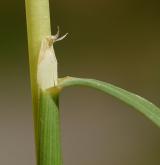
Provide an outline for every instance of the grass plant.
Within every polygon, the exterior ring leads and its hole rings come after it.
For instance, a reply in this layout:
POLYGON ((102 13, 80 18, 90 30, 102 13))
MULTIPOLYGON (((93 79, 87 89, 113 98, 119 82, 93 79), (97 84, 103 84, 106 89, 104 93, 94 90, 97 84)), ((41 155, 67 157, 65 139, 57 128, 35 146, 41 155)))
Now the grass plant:
POLYGON ((88 79, 69 77, 59 78, 53 76, 53 81, 48 75, 57 74, 57 68, 56 63, 52 63, 50 68, 49 60, 51 56, 50 55, 54 55, 54 50, 52 45, 56 40, 57 38, 52 37, 48 41, 48 37, 51 36, 50 14, 49 5, 49 0, 26 0, 26 14, 28 37, 29 56, 30 74, 33 105, 34 124, 35 130, 35 138, 37 161, 37 165, 62 165, 61 143, 60 132, 60 125, 59 100, 59 95, 64 87, 79 86, 84 86, 93 88, 110 95, 133 107, 136 110, 140 112, 159 127, 160 127, 160 109, 155 105, 149 101, 137 95, 115 86, 111 84, 92 79, 88 79), (51 81, 51 85, 47 88, 43 88, 37 81, 37 73, 38 71, 40 51, 42 47, 42 43, 45 38, 48 44, 46 49, 44 47, 44 58, 48 57, 42 66, 42 70, 40 70, 41 80, 45 82, 41 84, 46 84, 51 81), (52 72, 52 65, 55 68, 52 72), (51 54, 48 55, 48 50, 51 54))

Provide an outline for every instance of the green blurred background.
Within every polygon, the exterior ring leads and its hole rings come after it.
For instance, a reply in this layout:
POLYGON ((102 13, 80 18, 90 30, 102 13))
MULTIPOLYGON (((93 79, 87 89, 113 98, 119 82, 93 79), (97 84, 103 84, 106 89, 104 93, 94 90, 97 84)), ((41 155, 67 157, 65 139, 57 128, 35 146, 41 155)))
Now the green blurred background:
MULTIPOLYGON (((157 0, 96 0, 63 0, 59 1, 51 0, 51 18, 53 33, 56 33, 56 26, 59 25, 62 34, 69 32, 68 38, 55 44, 55 49, 59 63, 59 73, 60 77, 68 75, 80 77, 86 77, 99 79, 117 85, 147 98, 160 106, 160 77, 159 73, 160 59, 160 2, 157 0)), ((82 88, 71 88, 62 92, 60 103, 61 111, 62 141, 64 165, 152 165, 160 165, 160 130, 154 125, 140 114, 131 108, 112 98, 94 90, 82 88)), ((7 1, 0 0, 0 54, 1 58, 0 63, 0 164, 7 165, 35 165, 33 125, 29 73, 27 45, 27 39, 25 13, 25 0, 7 1)))

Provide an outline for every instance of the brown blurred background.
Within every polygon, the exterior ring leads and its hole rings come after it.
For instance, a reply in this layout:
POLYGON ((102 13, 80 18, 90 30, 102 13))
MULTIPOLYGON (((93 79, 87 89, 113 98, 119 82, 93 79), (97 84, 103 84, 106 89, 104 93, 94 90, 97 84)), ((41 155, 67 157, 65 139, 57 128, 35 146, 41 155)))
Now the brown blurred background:
MULTIPOLYGON (((157 0, 96 0, 67 0, 55 1, 51 1, 51 20, 54 34, 56 31, 56 26, 59 25, 62 34, 69 32, 67 39, 55 44, 55 49, 59 63, 59 71, 60 77, 68 75, 80 77, 85 77, 94 78, 109 82, 129 90, 147 98, 160 106, 160 76, 159 72, 160 60, 160 2, 157 0)), ((94 90, 83 88, 70 88, 62 92, 60 101, 62 124, 62 143, 63 149, 64 165, 160 165, 160 130, 148 120, 136 111, 111 97, 103 94, 94 90)), ((2 1, 0 3, 0 67, 0 164, 5 165, 35 165, 34 144, 32 112, 27 47, 27 40, 25 14, 25 4, 23 0, 9 1, 2 1)))

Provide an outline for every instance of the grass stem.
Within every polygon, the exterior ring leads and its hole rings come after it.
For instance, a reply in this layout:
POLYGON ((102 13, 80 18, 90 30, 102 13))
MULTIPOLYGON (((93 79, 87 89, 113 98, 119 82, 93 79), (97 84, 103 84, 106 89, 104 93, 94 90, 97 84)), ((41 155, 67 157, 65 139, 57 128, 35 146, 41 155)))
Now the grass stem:
POLYGON ((52 99, 51 96, 45 92, 40 91, 37 82, 37 67, 39 54, 42 40, 47 36, 51 35, 50 15, 49 4, 49 0, 25 0, 26 4, 26 15, 27 27, 28 37, 29 57, 30 75, 33 105, 35 133, 36 150, 37 158, 37 165, 61 165, 60 136, 59 108, 58 103, 58 95, 54 96, 52 99))

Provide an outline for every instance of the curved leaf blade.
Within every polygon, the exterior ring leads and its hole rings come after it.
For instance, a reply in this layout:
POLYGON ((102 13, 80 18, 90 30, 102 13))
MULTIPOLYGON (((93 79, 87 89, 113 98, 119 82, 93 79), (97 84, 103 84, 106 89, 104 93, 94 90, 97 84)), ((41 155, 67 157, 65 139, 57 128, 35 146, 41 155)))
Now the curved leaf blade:
POLYGON ((67 77, 59 79, 59 82, 56 90, 60 90, 66 87, 75 86, 85 86, 93 88, 99 90, 116 98, 127 104, 143 114, 154 123, 159 127, 160 127, 160 108, 155 105, 146 99, 142 97, 123 89, 111 84, 97 80, 92 79, 78 78, 70 77, 67 77))

